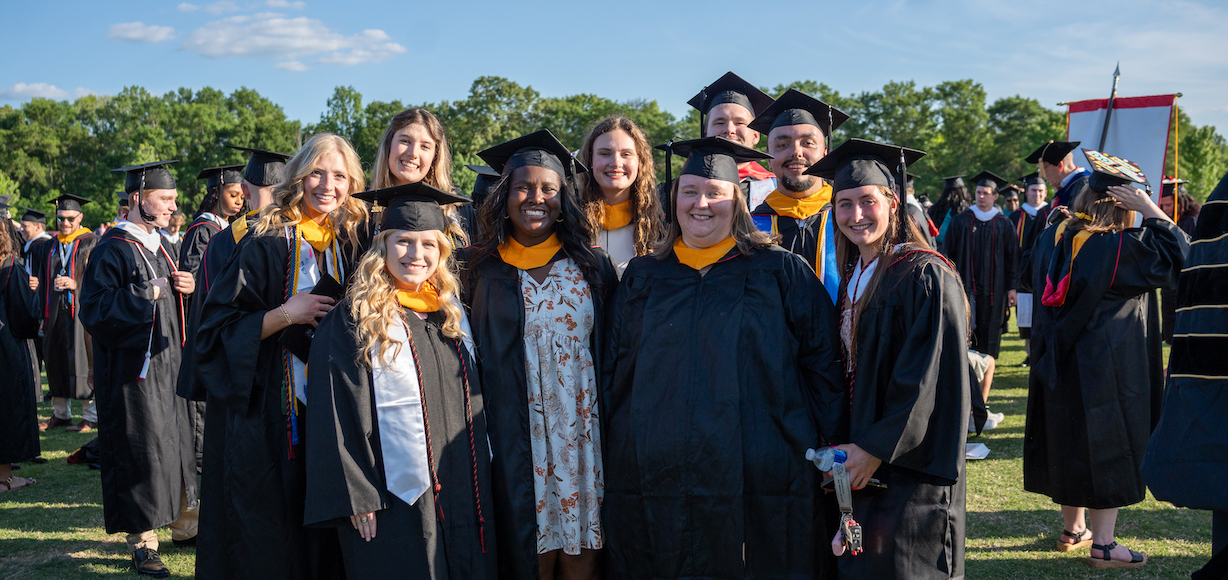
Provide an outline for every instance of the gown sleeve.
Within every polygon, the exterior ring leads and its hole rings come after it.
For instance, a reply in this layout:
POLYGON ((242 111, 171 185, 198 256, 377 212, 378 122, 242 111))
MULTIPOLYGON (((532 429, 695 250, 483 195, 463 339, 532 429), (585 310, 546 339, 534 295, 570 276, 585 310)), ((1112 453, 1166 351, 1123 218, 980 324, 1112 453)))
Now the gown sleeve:
POLYGON ((1140 229, 1127 230, 1121 234, 1120 257, 1113 271, 1106 297, 1111 299, 1129 297, 1158 288, 1172 287, 1184 265, 1185 259, 1189 252, 1189 236, 1172 221, 1151 218, 1144 221, 1140 229))
MULTIPOLYGON (((147 348, 155 314, 154 287, 136 268, 145 268, 143 263, 134 268, 125 257, 121 242, 112 240, 98 244, 91 253, 79 295, 81 303, 79 317, 86 331, 93 336, 105 337, 111 348, 143 351, 147 348)), ((158 306, 166 308, 172 307, 172 301, 164 298, 158 301, 158 306)))
POLYGON ((29 288, 28 275, 18 260, 14 259, 6 265, 0 266, 0 283, 4 284, 0 288, 5 294, 4 302, 7 325, 5 330, 18 339, 37 339, 40 320, 41 306, 37 293, 29 288))
POLYGON ((347 300, 323 318, 316 331, 317 344, 328 346, 312 348, 308 368, 307 392, 312 412, 307 413, 306 490, 304 525, 348 525, 344 518, 353 515, 379 511, 388 507, 381 467, 378 437, 374 423, 371 371, 362 364, 347 300))
MULTIPOLYGON (((207 248, 209 241, 215 232, 210 223, 198 222, 187 231, 183 240, 179 255, 179 269, 195 275, 201 264, 207 248)), ((198 275, 198 284, 202 281, 198 275)))
POLYGON ((848 420, 847 387, 840 358, 839 313, 819 279, 801 257, 791 254, 786 257, 784 271, 785 287, 783 291, 786 318, 792 333, 799 343, 797 358, 800 375, 807 390, 806 397, 811 403, 813 416, 822 441, 832 444, 848 439, 848 420))

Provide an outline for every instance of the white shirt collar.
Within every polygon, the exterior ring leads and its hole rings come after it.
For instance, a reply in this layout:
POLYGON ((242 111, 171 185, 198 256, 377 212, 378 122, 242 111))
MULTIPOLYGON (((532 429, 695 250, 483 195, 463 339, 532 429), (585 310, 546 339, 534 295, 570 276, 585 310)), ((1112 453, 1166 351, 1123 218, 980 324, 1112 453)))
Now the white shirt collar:
POLYGON ((1039 206, 1033 207, 1026 203, 1022 203, 1021 207, 1029 216, 1035 217, 1039 210, 1047 206, 1047 202, 1042 202, 1039 206))
POLYGON ((1079 176, 1081 175, 1084 169, 1080 167, 1076 167, 1073 171, 1063 178, 1060 183, 1060 187, 1064 188, 1072 182, 1079 176))
POLYGON ((114 227, 121 229, 129 234, 140 242, 142 246, 151 252, 156 254, 161 246, 161 240, 162 236, 156 228, 154 232, 148 232, 139 226, 127 220, 116 223, 114 227))
POLYGON ((213 222, 223 228, 223 229, 229 225, 226 220, 210 212, 205 212, 201 214, 201 217, 205 217, 213 222))
POLYGON ((36 241, 43 239, 48 239, 53 237, 45 231, 38 236, 26 242, 23 249, 23 252, 28 252, 31 245, 36 241))
POLYGON ((980 221, 989 221, 999 214, 1000 211, 995 205, 987 212, 981 210, 976 206, 974 205, 969 208, 980 221))

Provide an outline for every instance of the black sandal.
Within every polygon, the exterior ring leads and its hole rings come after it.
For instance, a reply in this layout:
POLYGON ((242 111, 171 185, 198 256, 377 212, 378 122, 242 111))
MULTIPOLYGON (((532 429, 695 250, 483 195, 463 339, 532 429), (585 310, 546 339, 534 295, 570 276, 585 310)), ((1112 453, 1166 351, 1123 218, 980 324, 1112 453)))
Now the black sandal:
POLYGON ((1131 558, 1131 562, 1125 562, 1113 560, 1110 552, 1119 545, 1115 540, 1107 545, 1092 544, 1091 549, 1102 549, 1102 558, 1096 558, 1090 555, 1084 560, 1088 565, 1094 569, 1129 569, 1141 567, 1147 563, 1147 558, 1144 554, 1130 549, 1131 558))
POLYGON ((1060 552, 1069 552, 1085 548, 1092 545, 1091 533, 1090 530, 1085 528, 1083 531, 1076 534, 1065 530, 1063 531, 1063 535, 1068 536, 1074 539, 1075 543, 1064 543, 1059 540, 1057 543, 1057 550, 1060 552))

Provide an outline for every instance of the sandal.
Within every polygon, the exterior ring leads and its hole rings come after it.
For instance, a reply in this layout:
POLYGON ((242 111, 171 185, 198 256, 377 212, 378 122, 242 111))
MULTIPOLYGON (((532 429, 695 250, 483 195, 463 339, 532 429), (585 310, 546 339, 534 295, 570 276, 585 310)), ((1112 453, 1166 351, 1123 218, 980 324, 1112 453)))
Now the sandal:
POLYGON ((4 485, 5 489, 0 493, 9 491, 34 485, 37 481, 33 478, 23 478, 27 482, 23 484, 15 486, 13 484, 13 480, 15 476, 9 476, 5 481, 1 482, 0 485, 4 485))
POLYGON ((1131 556, 1131 562, 1125 562, 1112 559, 1111 551, 1119 545, 1115 540, 1107 545, 1092 544, 1091 548, 1102 550, 1102 558, 1097 558, 1089 555, 1084 561, 1093 569, 1129 569, 1141 567, 1147 563, 1147 558, 1143 553, 1128 549, 1131 556))
POLYGON ((1057 543, 1057 550, 1060 552, 1069 552, 1085 548, 1092 545, 1091 533, 1090 530, 1085 528, 1082 532, 1074 533, 1064 530, 1063 535, 1073 538, 1076 541, 1072 543, 1066 543, 1059 540, 1057 543))

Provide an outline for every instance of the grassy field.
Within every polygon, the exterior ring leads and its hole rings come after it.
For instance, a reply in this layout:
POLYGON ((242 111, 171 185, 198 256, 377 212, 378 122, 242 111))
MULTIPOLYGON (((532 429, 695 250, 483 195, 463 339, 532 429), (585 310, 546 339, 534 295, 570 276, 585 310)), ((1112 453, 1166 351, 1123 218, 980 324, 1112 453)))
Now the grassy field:
MULTIPOLYGON (((973 441, 984 442, 993 450, 987 460, 968 463, 967 577, 974 580, 991 579, 1151 578, 1182 579, 1210 559, 1210 514, 1180 509, 1151 499, 1122 510, 1117 525, 1118 542, 1148 554, 1150 563, 1140 570, 1095 572, 1081 563, 1088 551, 1064 554, 1052 549, 1063 528, 1057 508, 1046 498, 1022 490, 1022 444, 1027 392, 1027 370, 1016 366, 1022 359, 1022 343, 1014 332, 1005 339, 990 401, 991 411, 1006 413, 1005 423, 973 441)), ((104 533, 98 472, 79 465, 67 465, 65 458, 95 435, 68 433, 61 429, 43 435, 42 448, 46 465, 25 464, 17 474, 39 479, 35 487, 0 494, 0 579, 49 580, 108 577, 133 575, 122 534, 104 533)), ((172 571, 172 578, 192 578, 195 550, 173 548, 168 529, 159 530, 162 557, 172 571)), ((40 416, 45 420, 51 412, 49 401, 39 406, 40 416)))

